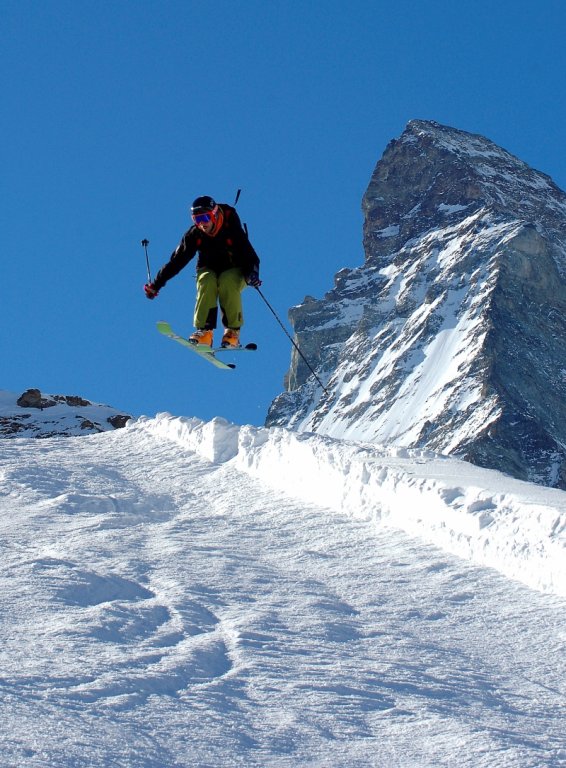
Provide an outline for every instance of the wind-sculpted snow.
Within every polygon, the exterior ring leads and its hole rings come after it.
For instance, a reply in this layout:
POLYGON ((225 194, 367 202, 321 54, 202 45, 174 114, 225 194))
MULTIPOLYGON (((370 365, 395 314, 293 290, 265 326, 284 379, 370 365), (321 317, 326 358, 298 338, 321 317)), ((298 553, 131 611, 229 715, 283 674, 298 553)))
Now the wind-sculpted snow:
POLYGON ((308 503, 314 503, 357 518, 368 519, 403 530, 475 563, 491 567, 536 589, 566 596, 566 493, 515 480, 497 472, 482 469, 456 459, 436 455, 426 450, 385 447, 345 441, 278 428, 239 427, 222 419, 207 422, 161 414, 152 420, 141 420, 135 426, 177 442, 182 447, 215 462, 231 462, 235 468, 255 477, 262 483, 308 503))

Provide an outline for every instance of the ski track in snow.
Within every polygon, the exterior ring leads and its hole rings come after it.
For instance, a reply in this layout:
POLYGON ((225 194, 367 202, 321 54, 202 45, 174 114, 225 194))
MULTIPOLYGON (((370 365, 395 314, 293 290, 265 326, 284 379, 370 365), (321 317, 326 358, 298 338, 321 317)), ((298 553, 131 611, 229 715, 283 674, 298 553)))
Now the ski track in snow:
POLYGON ((513 768, 565 766, 564 599, 532 590, 371 519, 361 519, 296 498, 297 489, 277 490, 246 471, 216 442, 214 462, 177 441, 159 435, 160 422, 149 421, 118 432, 79 438, 4 441, 0 444, 1 580, 0 708, 2 727, 2 766, 133 766, 140 768, 191 766, 342 766, 513 768))

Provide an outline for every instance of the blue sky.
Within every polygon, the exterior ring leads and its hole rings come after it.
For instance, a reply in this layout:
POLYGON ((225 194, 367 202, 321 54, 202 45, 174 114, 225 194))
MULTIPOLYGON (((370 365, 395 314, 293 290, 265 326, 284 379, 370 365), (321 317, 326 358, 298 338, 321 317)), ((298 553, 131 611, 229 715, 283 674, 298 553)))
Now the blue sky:
POLYGON ((2 75, 2 311, 0 388, 18 392, 33 386, 51 393, 76 394, 140 415, 164 411, 207 419, 220 415, 237 423, 263 424, 270 401, 281 391, 291 352, 289 342, 257 294, 249 288, 244 295, 246 321, 244 339, 258 342, 258 354, 239 357, 237 372, 220 372, 156 333, 155 321, 166 318, 179 332, 190 333, 194 298, 194 262, 149 303, 142 293, 147 271, 140 241, 147 237, 153 273, 165 262, 189 225, 188 204, 201 193, 229 203, 242 187, 239 210, 262 261, 263 292, 286 323, 288 307, 332 289, 336 271, 363 263, 361 199, 373 170, 389 141, 400 135, 410 118, 429 119, 486 136, 566 187, 565 125, 566 5, 560 0, 521 4, 513 0, 431 0, 240 2, 61 0, 0 0, 0 63, 2 75))

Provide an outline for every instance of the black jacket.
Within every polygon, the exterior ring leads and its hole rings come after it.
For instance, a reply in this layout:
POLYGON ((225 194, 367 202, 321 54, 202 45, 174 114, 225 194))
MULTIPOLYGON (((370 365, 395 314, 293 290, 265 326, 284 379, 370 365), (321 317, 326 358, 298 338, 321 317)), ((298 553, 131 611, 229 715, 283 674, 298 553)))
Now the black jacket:
POLYGON ((160 290, 170 279, 178 274, 194 257, 198 252, 197 270, 206 268, 214 271, 218 274, 233 267, 239 267, 245 279, 253 272, 259 272, 259 259, 242 226, 236 210, 227 204, 220 204, 224 219, 221 229, 215 236, 208 235, 193 225, 184 235, 180 243, 167 262, 158 272, 153 283, 156 290, 160 290))

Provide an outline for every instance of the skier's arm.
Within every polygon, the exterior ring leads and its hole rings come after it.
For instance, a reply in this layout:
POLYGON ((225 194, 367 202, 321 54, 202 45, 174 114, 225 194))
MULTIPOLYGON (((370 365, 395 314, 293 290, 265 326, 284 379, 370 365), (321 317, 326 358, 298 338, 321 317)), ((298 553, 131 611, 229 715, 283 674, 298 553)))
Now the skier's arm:
POLYGON ((158 291, 172 278, 178 274, 192 259, 196 253, 196 245, 192 236, 192 227, 183 237, 179 245, 172 254, 169 260, 158 272, 153 283, 154 289, 158 291))

